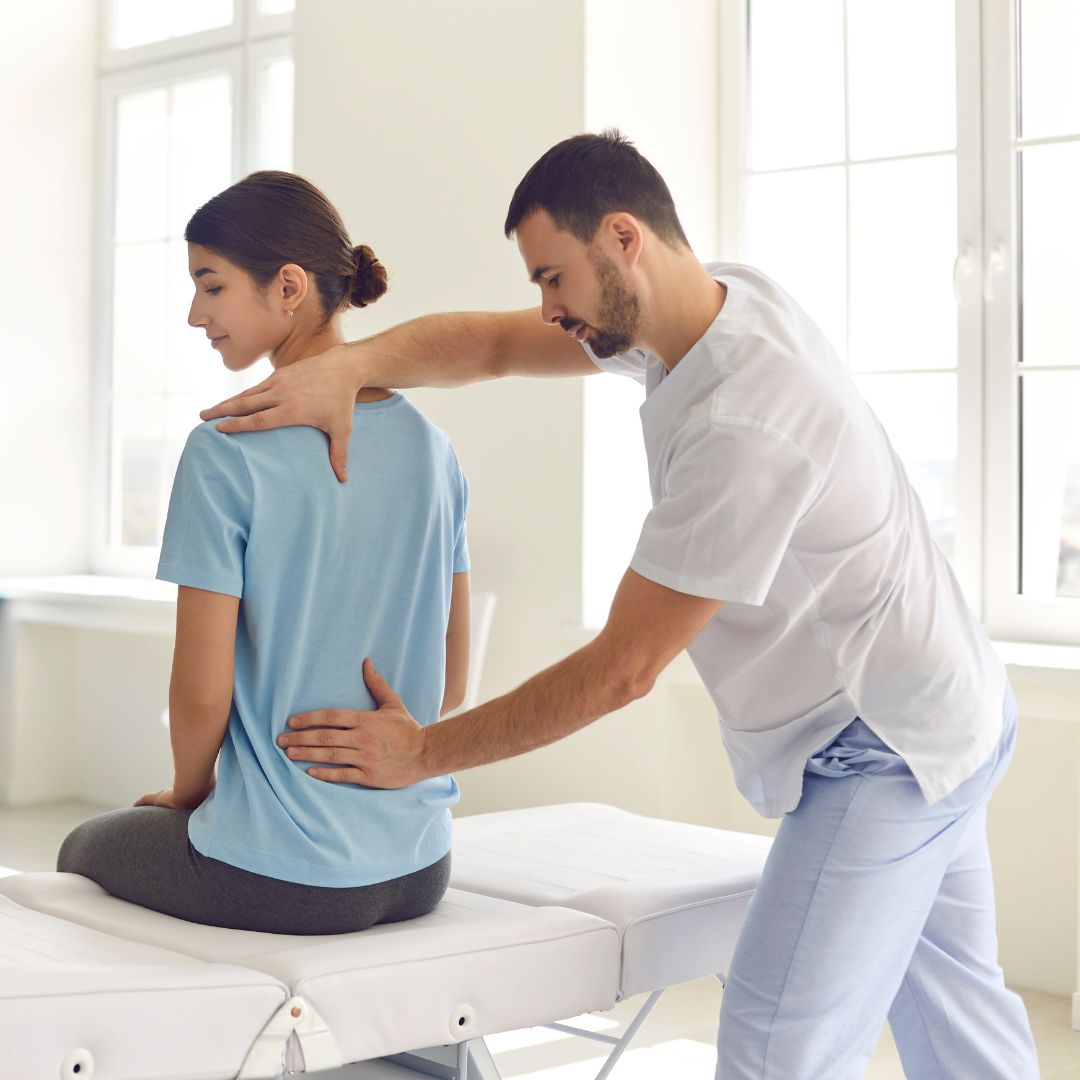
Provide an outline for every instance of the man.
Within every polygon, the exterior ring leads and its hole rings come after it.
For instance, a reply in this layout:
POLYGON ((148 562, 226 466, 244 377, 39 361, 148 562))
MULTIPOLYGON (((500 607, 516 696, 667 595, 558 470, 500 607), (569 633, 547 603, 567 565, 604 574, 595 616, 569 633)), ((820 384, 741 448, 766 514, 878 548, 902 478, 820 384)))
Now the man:
POLYGON ((823 334, 785 292, 748 266, 697 263, 662 178, 618 132, 570 138, 544 154, 517 187, 505 222, 543 299, 540 313, 431 315, 277 373, 258 387, 203 414, 229 433, 306 422, 329 432, 333 466, 343 481, 351 402, 361 385, 457 385, 503 375, 585 374, 598 368, 635 376, 647 385, 642 415, 653 500, 634 556, 596 639, 507 695, 423 730, 367 660, 363 669, 377 712, 322 711, 295 717, 280 743, 294 760, 344 765, 308 771, 323 780, 392 787, 511 756, 552 742, 647 693, 669 660, 686 647, 716 704, 739 789, 764 816, 784 817, 732 964, 721 1013, 717 1077, 839 1080, 861 1076, 888 1017, 909 1077, 1035 1079, 1039 1071, 1025 1012, 997 967, 993 894, 985 832, 985 802, 1008 765, 1015 733, 1015 708, 1001 665, 964 602, 889 441, 823 334))

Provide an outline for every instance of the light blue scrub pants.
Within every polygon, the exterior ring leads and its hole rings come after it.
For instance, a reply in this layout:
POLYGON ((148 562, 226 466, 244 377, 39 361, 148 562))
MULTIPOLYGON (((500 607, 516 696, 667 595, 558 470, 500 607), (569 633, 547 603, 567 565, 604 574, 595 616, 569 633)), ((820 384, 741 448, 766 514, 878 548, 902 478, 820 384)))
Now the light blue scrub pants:
POLYGON ((1038 1080, 1040 1069, 1022 999, 1007 989, 997 959, 994 894, 986 835, 986 803, 1011 759, 1016 733, 1015 700, 1007 689, 1002 740, 985 764, 952 794, 930 807, 907 766, 858 719, 806 763, 801 803, 783 819, 733 957, 719 1020, 717 1080, 852 1080, 863 1077, 886 1018, 890 1023, 906 1076, 912 1080, 1038 1080))

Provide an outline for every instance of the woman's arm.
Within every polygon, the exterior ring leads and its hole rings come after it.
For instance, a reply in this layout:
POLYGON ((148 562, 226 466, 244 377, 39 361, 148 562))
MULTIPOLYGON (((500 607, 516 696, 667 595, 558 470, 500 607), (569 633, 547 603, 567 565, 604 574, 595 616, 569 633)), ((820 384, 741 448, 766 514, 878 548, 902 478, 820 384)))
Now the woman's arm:
POLYGON ((214 770, 218 752, 226 732, 233 694, 235 643, 239 598, 180 585, 177 602, 176 637, 169 694, 170 732, 174 761, 173 803, 179 808, 193 809, 200 805, 215 783, 214 770))
POLYGON ((470 657, 470 589, 468 572, 460 572, 453 575, 450 615, 446 637, 446 672, 444 697, 440 711, 440 718, 462 705, 466 695, 470 657))

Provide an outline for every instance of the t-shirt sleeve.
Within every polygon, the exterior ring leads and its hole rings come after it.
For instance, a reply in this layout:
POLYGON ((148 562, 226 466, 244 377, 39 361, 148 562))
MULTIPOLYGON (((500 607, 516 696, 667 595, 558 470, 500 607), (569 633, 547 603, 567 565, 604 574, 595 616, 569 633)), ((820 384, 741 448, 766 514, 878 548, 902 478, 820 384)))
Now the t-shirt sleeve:
POLYGON ((467 480, 457 461, 456 455, 452 455, 457 487, 455 503, 455 538, 453 558, 453 573, 464 573, 470 569, 470 559, 467 538, 467 518, 469 491, 467 480))
POLYGON ((820 468, 799 448, 768 428, 736 419, 707 417, 682 430, 671 448, 660 500, 646 518, 630 568, 654 582, 684 593, 752 605, 763 604, 798 522, 820 488, 820 468))
POLYGON ((648 359, 646 353, 639 349, 634 349, 624 354, 617 354, 610 357, 600 358, 596 356, 587 342, 580 342, 591 361, 602 371, 632 378, 639 383, 645 385, 648 359))
POLYGON ((245 558, 252 511, 252 486, 242 452, 232 436, 218 432, 212 423, 195 428, 191 433, 179 462, 173 485, 156 578, 183 585, 239 597, 243 595, 245 558))

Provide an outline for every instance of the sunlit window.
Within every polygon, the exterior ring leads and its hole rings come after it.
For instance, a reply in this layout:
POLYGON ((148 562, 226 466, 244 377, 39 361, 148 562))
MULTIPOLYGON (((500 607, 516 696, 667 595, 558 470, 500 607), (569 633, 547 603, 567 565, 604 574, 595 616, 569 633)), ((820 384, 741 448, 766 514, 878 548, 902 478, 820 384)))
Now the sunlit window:
MULTIPOLYGON (((183 230, 192 213, 210 197, 253 169, 291 167, 293 118, 293 67, 290 38, 276 25, 271 36, 256 33, 260 25, 245 6, 216 0, 179 6, 158 0, 118 1, 112 7, 114 50, 106 56, 111 70, 102 79, 102 103, 107 214, 103 227, 109 253, 104 290, 109 297, 100 339, 106 351, 102 445, 106 458, 103 525, 93 561, 102 572, 143 572, 157 553, 177 460, 200 409, 242 388, 239 378, 227 373, 202 336, 185 322, 192 295, 183 230), (177 41, 183 57, 173 57, 168 43, 161 58, 125 66, 119 50, 175 39, 220 27, 239 35, 236 44, 194 51, 177 41)), ((243 385, 270 373, 264 360, 258 370, 244 372, 243 385)), ((292 5, 279 4, 259 14, 279 15, 292 5)))

